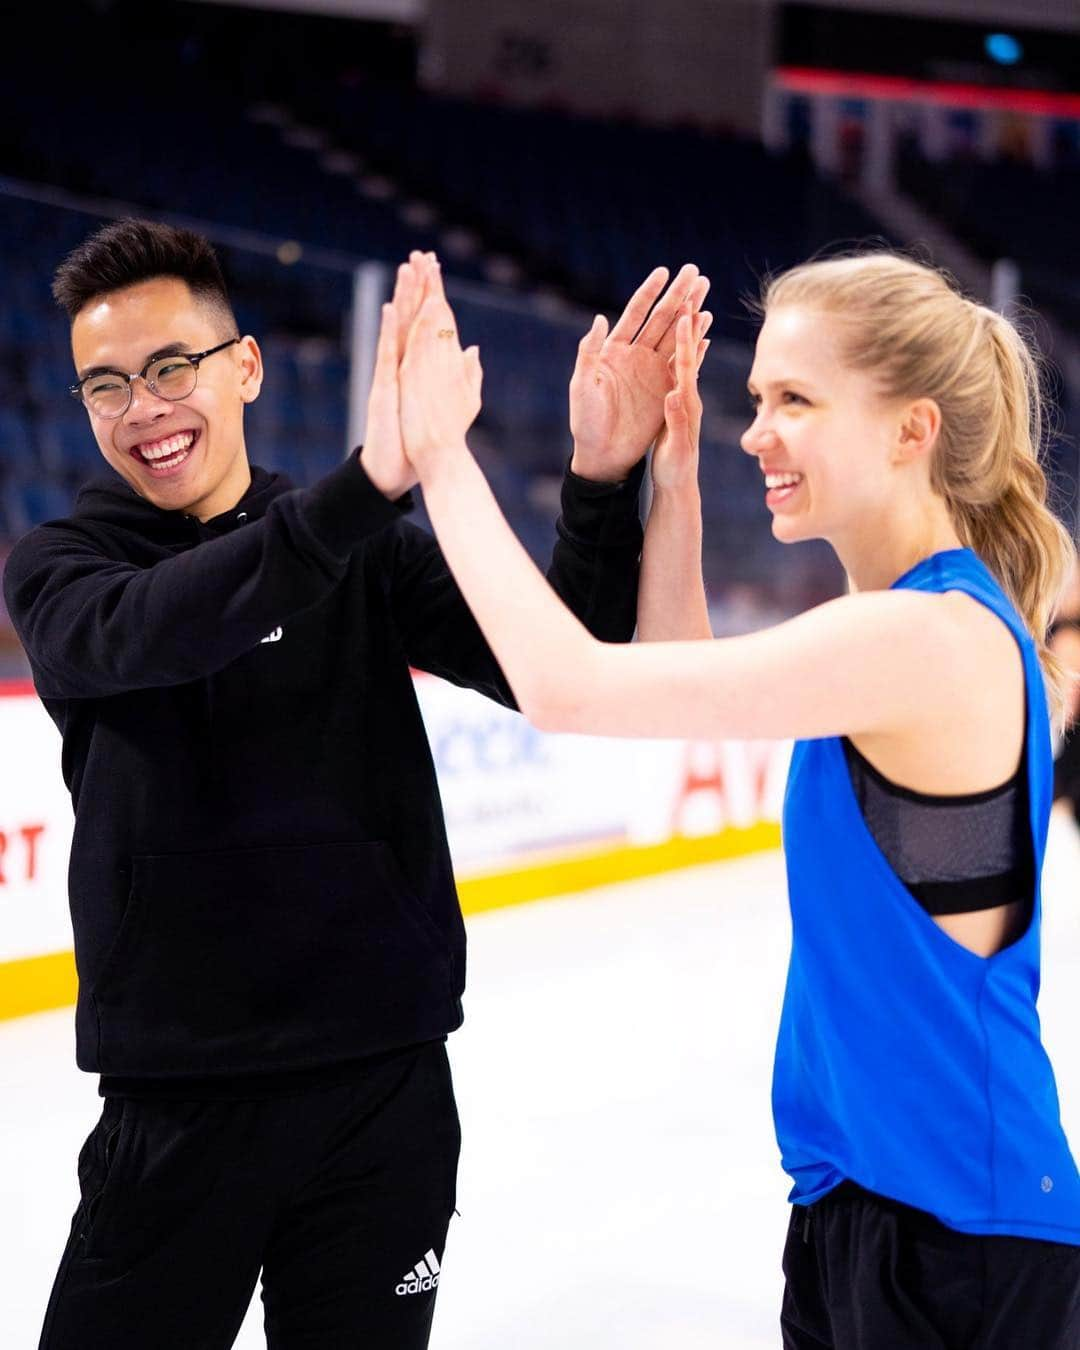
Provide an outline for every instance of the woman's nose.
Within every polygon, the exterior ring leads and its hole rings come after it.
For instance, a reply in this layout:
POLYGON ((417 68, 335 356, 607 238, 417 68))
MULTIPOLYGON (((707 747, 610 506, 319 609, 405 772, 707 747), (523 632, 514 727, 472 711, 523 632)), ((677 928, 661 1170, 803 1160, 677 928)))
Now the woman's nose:
POLYGON ((762 414, 758 413, 739 439, 741 447, 747 454, 757 455, 774 444, 776 439, 775 434, 768 425, 762 414))

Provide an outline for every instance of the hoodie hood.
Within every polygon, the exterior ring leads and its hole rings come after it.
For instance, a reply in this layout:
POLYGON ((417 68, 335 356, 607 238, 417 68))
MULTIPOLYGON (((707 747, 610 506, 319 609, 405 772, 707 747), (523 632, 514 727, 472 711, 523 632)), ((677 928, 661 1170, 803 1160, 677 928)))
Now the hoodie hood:
MULTIPOLYGON (((192 517, 180 510, 166 511, 154 505, 141 496, 118 474, 93 479, 82 487, 76 497, 73 513, 74 520, 127 530, 162 544, 190 542, 192 517)), ((212 533, 221 533, 236 526, 240 514, 250 521, 261 517, 276 497, 293 489, 294 485, 285 475, 251 465, 251 484, 238 503, 227 511, 203 523, 201 528, 212 533)))

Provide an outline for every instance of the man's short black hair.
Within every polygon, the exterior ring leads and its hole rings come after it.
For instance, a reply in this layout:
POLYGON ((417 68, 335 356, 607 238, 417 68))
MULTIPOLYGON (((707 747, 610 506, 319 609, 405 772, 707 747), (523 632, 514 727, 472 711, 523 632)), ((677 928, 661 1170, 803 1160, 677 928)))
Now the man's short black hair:
POLYGON ((87 304, 99 297, 157 277, 175 277, 185 282, 195 297, 214 308, 235 332, 236 324, 219 261, 209 241, 195 232, 144 219, 129 217, 112 222, 97 230, 67 255, 55 273, 52 290, 55 299, 72 321, 87 304))

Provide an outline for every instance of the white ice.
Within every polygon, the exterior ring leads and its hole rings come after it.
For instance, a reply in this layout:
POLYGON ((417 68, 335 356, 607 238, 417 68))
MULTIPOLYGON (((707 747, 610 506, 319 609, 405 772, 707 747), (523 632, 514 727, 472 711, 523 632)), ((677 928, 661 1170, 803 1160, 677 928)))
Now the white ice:
MULTIPOLYGON (((781 857, 773 853, 485 915, 470 921, 470 973, 466 1026, 450 1040, 464 1135, 458 1209, 447 1244, 432 1350, 580 1350, 618 1346, 622 1350, 776 1350, 787 1186, 779 1167, 769 1111, 769 1077, 789 937, 781 857)), ((7 1350, 34 1350, 48 1293, 76 1201, 75 1158, 100 1109, 93 1079, 74 1069, 70 1010, 0 1024, 0 1344, 7 1350)), ((1045 879, 1043 1033, 1057 1068, 1065 1125, 1080 1148, 1080 840, 1070 821, 1054 820, 1045 879)), ((257 1296, 236 1345, 247 1350, 265 1345, 257 1296)))

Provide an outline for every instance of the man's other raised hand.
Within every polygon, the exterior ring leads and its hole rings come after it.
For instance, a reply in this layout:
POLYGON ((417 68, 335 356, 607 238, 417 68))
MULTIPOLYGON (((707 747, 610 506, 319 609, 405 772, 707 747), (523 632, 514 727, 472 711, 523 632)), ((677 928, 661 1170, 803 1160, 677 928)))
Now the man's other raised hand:
POLYGON ((704 339, 713 317, 701 309, 710 284, 694 264, 685 264, 666 288, 668 269, 657 267, 634 293, 610 333, 606 319, 600 314, 582 341, 570 385, 570 424, 575 446, 571 467, 577 475, 597 481, 622 481, 652 445, 665 423, 665 396, 674 387, 673 362, 676 344, 676 322, 685 305, 689 304, 700 363, 707 346, 704 339))

